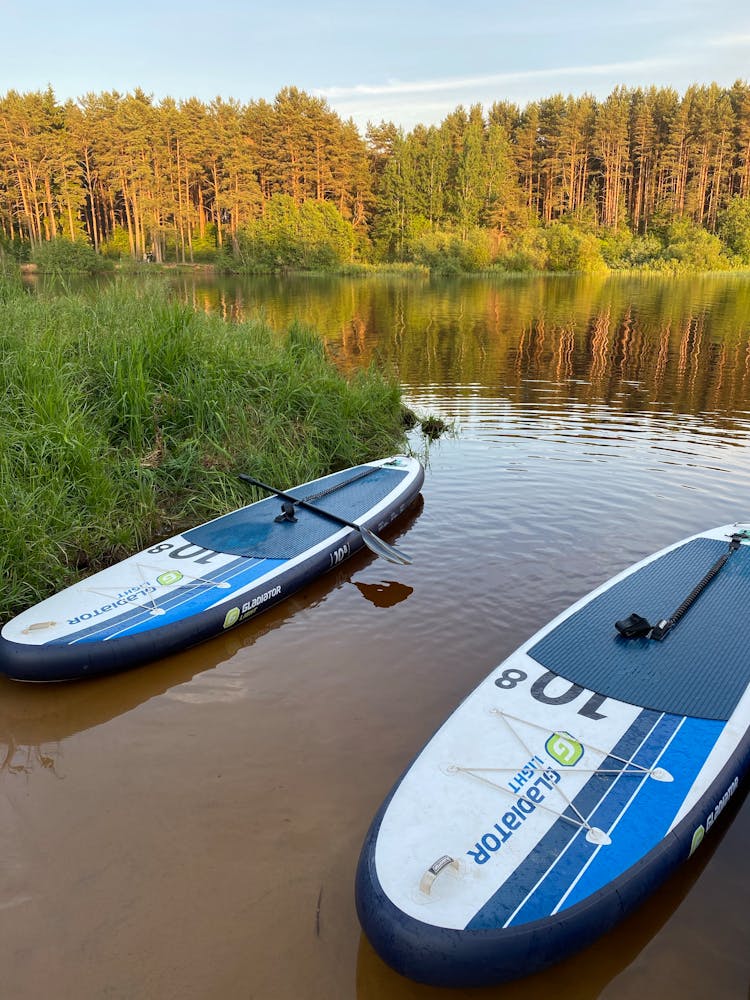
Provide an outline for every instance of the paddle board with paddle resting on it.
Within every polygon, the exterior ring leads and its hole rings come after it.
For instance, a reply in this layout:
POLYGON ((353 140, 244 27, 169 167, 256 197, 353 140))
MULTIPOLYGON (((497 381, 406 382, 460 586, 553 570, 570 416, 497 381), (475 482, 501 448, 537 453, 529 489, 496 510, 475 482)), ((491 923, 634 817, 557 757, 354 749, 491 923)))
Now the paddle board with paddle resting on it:
POLYGON ((723 526, 679 542, 631 567, 564 612, 497 667, 442 726, 393 789, 374 820, 363 847, 356 879, 356 906, 365 934, 382 958, 405 976, 433 985, 462 986, 493 984, 530 974, 575 953, 617 923, 712 836, 720 816, 750 772, 750 523, 723 526))
POLYGON ((45 682, 67 680, 117 672, 182 650, 237 626, 276 604, 313 579, 338 565, 365 544, 382 557, 401 564, 410 558, 376 534, 413 504, 425 479, 422 467, 414 457, 396 456, 350 468, 296 487, 288 493, 262 486, 278 496, 266 498, 158 543, 52 596, 5 623, 0 633, 0 672, 15 680, 45 682))

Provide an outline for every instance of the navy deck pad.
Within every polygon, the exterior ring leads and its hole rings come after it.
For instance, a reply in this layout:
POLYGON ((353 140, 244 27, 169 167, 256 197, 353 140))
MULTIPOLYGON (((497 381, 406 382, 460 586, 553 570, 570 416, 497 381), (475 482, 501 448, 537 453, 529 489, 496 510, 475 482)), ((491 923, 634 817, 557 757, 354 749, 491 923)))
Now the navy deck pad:
POLYGON ((617 583, 562 622, 529 650, 529 655, 547 669, 590 690, 629 703, 672 714, 727 720, 750 682, 750 658, 746 644, 746 628, 734 626, 750 615, 750 549, 744 545, 736 551, 695 603, 663 641, 620 638, 613 623, 635 612, 654 623, 671 615, 728 547, 728 542, 700 537, 680 546, 617 583))
MULTIPOLYGON (((294 508, 297 522, 276 523, 275 518, 281 510, 279 497, 271 497, 185 532, 184 537, 192 543, 214 551, 254 558, 290 559, 325 540, 337 529, 333 521, 298 507, 294 508)), ((372 473, 313 502, 318 506, 351 521, 363 515, 392 491, 407 473, 401 470, 380 467, 373 469, 372 473)), ((295 496, 304 500, 338 483, 344 484, 369 467, 361 466, 328 476, 318 481, 290 491, 295 496)))

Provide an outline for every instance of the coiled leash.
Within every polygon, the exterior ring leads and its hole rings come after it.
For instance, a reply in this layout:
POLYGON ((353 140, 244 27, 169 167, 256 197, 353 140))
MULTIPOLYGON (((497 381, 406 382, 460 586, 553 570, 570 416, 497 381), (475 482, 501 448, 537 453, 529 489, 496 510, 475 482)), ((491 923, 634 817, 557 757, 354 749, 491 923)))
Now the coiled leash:
POLYGON ((740 548, 742 541, 750 538, 750 534, 745 530, 731 535, 729 548, 714 564, 669 618, 663 619, 653 625, 644 617, 634 612, 629 617, 615 622, 615 628, 624 639, 641 638, 648 638, 660 641, 664 639, 668 633, 680 620, 721 570, 735 551, 740 548))

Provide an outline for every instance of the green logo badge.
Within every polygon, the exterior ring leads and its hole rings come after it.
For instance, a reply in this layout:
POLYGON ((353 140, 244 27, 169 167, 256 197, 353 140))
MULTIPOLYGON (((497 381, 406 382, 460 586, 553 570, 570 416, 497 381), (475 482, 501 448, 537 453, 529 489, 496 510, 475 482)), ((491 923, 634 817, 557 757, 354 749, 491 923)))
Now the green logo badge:
POLYGON ((183 579, 183 575, 180 571, 172 570, 163 573, 157 577, 157 582, 164 586, 169 586, 179 582, 183 579))
POLYGON ((705 835, 705 827, 701 824, 695 831, 693 835, 690 851, 690 857, 692 855, 701 843, 705 835))
POLYGON ((226 629, 231 627, 236 624, 240 616, 240 610, 237 606, 229 610, 226 614, 223 627, 226 629))
POLYGON ((567 732, 555 732, 547 740, 545 746, 548 753, 559 763, 564 766, 573 766, 580 760, 583 755, 583 746, 567 732))

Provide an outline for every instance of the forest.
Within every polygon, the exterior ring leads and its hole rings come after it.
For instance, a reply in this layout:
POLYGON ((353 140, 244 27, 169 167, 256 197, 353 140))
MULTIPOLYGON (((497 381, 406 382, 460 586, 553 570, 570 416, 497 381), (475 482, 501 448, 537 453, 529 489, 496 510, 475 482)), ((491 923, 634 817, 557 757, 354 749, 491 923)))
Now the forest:
POLYGON ((681 94, 670 88, 617 88, 606 98, 555 95, 522 107, 506 102, 457 108, 438 125, 418 126, 407 132, 390 122, 371 123, 363 136, 352 120, 344 121, 325 100, 289 86, 272 100, 155 100, 145 92, 88 94, 76 101, 58 102, 52 89, 23 93, 11 90, 0 98, 0 253, 47 268, 76 261, 84 271, 110 261, 208 263, 236 271, 315 270, 380 265, 418 265, 438 271, 594 271, 608 267, 668 270, 711 270, 750 266, 750 84, 739 80, 730 88, 696 84, 681 94))

